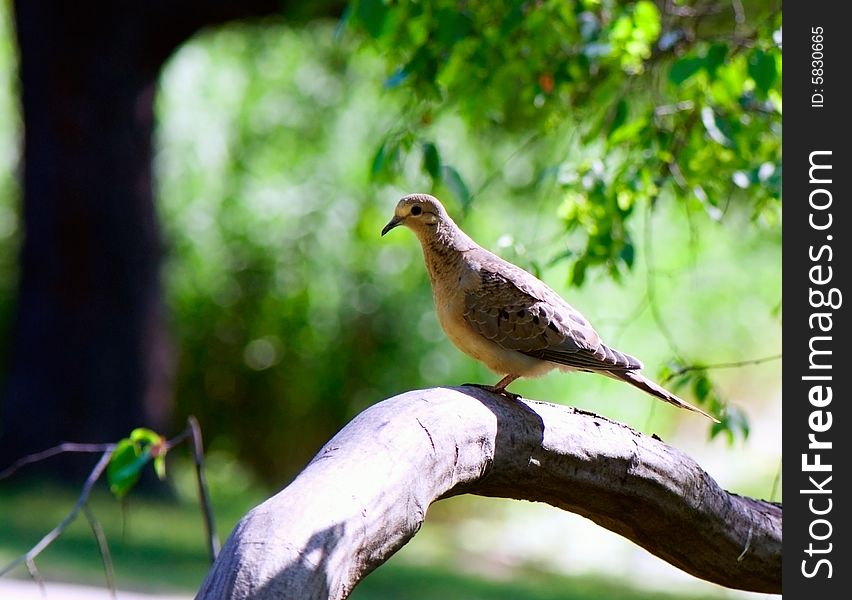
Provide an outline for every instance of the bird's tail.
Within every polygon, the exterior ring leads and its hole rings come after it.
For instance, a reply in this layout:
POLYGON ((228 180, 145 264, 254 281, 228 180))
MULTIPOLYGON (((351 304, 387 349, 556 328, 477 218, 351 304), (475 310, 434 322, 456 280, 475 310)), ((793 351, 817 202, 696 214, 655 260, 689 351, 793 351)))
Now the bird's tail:
POLYGON ((685 401, 644 376, 640 372, 629 370, 623 371, 612 371, 608 372, 612 377, 626 382, 642 390, 651 395, 680 408, 696 412, 701 414, 719 424, 719 420, 701 409, 685 401))

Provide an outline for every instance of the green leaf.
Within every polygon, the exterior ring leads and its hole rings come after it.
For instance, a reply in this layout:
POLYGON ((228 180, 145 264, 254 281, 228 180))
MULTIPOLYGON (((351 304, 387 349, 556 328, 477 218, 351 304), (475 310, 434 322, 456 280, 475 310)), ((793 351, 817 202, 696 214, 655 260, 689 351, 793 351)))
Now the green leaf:
POLYGON ((709 48, 704 59, 704 68, 712 79, 715 75, 716 69, 723 64, 728 52, 728 46, 723 43, 716 43, 709 48))
POLYGON ((160 445, 164 443, 163 437, 151 430, 146 428, 135 428, 130 435, 130 440, 139 445, 144 446, 150 445, 153 446, 160 445))
POLYGON ((473 25, 468 15, 462 12, 448 8, 443 8, 438 11, 436 16, 437 24, 437 29, 435 33, 435 39, 441 44, 445 46, 451 46, 468 36, 473 29, 473 25))
POLYGON ((642 34, 642 39, 647 42, 652 42, 658 37, 661 27, 661 22, 659 9, 653 2, 646 0, 641 0, 635 5, 634 16, 634 21, 638 31, 642 34))
POLYGON ((501 24, 500 31, 501 37, 507 37, 523 20, 523 8, 526 0, 515 0, 510 8, 506 13, 501 24))
POLYGON ((648 122, 647 118, 641 117, 622 125, 618 130, 612 132, 609 140, 610 144, 619 144, 625 141, 630 141, 635 139, 641 132, 647 128, 648 122))
POLYGON ((107 467, 107 478, 110 490, 117 499, 122 499, 138 480, 143 467, 150 457, 150 453, 140 453, 139 449, 128 437, 119 442, 111 457, 110 461, 107 467))
POLYGON ((623 15, 616 19, 611 28, 610 33, 610 38, 613 40, 626 40, 630 38, 633 30, 633 22, 627 15, 623 15))
POLYGON ((629 269, 633 268, 635 257, 635 248, 633 244, 627 241, 622 248, 619 254, 619 258, 624 261, 624 262, 629 269))
POLYGON ((743 412, 735 407, 731 406, 727 406, 720 418, 720 423, 714 423, 711 429, 710 434, 711 440, 721 433, 725 434, 729 445, 735 441, 738 433, 744 440, 747 439, 750 432, 750 427, 747 415, 743 412))
POLYGON ((382 0, 358 0, 355 10, 355 13, 358 20, 364 27, 368 34, 375 38, 380 37, 384 30, 386 17, 388 12, 388 8, 382 0))
POLYGON ((378 149, 373 158, 370 172, 372 177, 374 177, 383 171, 386 159, 387 149, 387 140, 385 140, 378 149))
POLYGON ((121 499, 129 492, 138 480, 142 470, 149 460, 155 459, 155 469, 161 478, 165 476, 165 439, 154 431, 144 428, 137 428, 132 431, 130 436, 119 441, 111 456, 107 469, 107 479, 111 491, 116 498, 121 499))
POLYGON ((400 148, 400 141, 394 140, 386 139, 381 145, 374 155, 371 165, 370 172, 370 179, 374 181, 386 181, 391 179, 394 174, 399 160, 400 148))
POLYGON ((748 70, 749 76, 753 79, 758 90, 762 91, 763 97, 770 90, 777 76, 777 70, 775 57, 759 49, 750 54, 748 65, 748 70))
POLYGON ((628 112, 627 102, 623 99, 621 99, 616 106, 616 110, 609 129, 608 138, 610 138, 625 122, 628 112))
POLYGON ((441 177, 441 163, 439 153, 437 147, 432 142, 425 142, 422 147, 423 157, 422 165, 424 170, 428 173, 434 182, 440 181, 441 177))
POLYGON ((457 170, 451 166, 447 165, 442 165, 440 171, 442 176, 441 179, 446 186, 461 204, 464 211, 468 210, 471 200, 471 195, 468 187, 457 170))
POLYGON ((415 75, 430 83, 434 83, 438 69, 438 63, 436 59, 433 55, 433 48, 431 43, 428 42, 418 48, 408 63, 404 66, 402 70, 409 75, 415 75))
POLYGON ((750 425, 746 413, 732 406, 727 408, 728 419, 734 429, 739 429, 744 439, 748 438, 750 431, 750 425))
POLYGON ((705 66, 705 60, 697 57, 684 57, 674 62, 669 71, 669 80, 676 85, 679 85, 691 77, 699 71, 705 66))
POLYGON ((713 387, 711 381, 703 374, 696 377, 693 384, 693 392, 701 404, 705 402, 712 391, 713 387))
POLYGON ((153 465, 155 472, 160 480, 164 480, 166 476, 166 471, 165 454, 160 454, 153 459, 153 465))
POLYGON ((585 279, 586 271, 589 264, 585 258, 581 258, 574 263, 571 270, 571 275, 569 280, 569 284, 577 287, 581 287, 585 279))

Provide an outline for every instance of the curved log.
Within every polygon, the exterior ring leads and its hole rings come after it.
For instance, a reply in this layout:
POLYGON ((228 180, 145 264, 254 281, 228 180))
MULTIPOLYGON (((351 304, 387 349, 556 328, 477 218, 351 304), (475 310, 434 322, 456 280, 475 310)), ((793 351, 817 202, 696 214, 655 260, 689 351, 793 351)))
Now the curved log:
POLYGON ((727 493, 689 457, 669 445, 602 417, 563 406, 527 400, 513 401, 473 387, 414 390, 369 407, 332 438, 289 486, 248 513, 231 534, 196 598, 201 599, 346 599, 354 586, 412 538, 421 526, 428 506, 436 500, 465 493, 539 501, 582 515, 630 540, 692 575, 731 588, 770 593, 781 592, 781 505, 727 493))

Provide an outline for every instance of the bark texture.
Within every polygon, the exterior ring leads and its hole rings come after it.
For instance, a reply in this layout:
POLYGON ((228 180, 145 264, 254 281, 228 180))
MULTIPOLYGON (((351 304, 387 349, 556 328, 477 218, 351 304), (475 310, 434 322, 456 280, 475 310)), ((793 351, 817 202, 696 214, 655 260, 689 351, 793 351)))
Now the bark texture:
POLYGON ((356 584, 411 539, 422 525, 428 506, 436 500, 464 493, 540 501, 584 516, 638 544, 677 567, 697 577, 726 587, 768 593, 781 592, 781 505, 727 493, 689 457, 663 442, 597 415, 547 403, 526 400, 512 401, 474 387, 415 390, 369 407, 332 438, 289 486, 245 515, 232 533, 197 596, 199 600, 346 598, 356 584))

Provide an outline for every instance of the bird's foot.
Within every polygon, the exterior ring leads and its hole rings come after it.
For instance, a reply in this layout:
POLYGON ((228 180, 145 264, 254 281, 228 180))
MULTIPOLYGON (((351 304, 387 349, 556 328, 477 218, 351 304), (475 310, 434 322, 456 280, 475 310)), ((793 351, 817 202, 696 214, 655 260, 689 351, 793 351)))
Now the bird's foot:
POLYGON ((491 385, 472 383, 465 383, 461 386, 468 387, 475 387, 507 398, 514 401, 518 401, 523 397, 518 394, 510 392, 503 388, 491 385))

